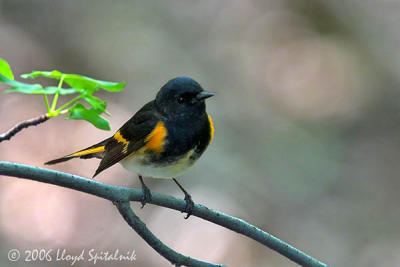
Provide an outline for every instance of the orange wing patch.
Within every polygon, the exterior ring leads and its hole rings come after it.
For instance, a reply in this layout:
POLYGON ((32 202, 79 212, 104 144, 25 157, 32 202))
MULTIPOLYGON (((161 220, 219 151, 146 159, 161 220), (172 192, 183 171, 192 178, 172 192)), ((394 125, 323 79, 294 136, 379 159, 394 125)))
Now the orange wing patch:
POLYGON ((143 148, 151 150, 158 154, 163 152, 164 150, 164 146, 165 138, 167 135, 167 130, 164 125, 162 121, 159 121, 156 126, 150 134, 146 137, 145 142, 146 140, 146 144, 143 148))
POLYGON ((214 125, 212 119, 210 115, 208 115, 208 117, 210 128, 210 139, 209 144, 210 144, 214 137, 214 125))
POLYGON ((104 152, 105 151, 105 147, 103 146, 98 146, 100 147, 92 148, 88 149, 74 153, 68 156, 69 157, 76 157, 83 156, 91 154, 100 152, 104 152))
POLYGON ((121 134, 119 130, 118 133, 117 131, 113 137, 114 139, 120 143, 123 143, 124 145, 124 149, 123 147, 122 153, 126 154, 127 152, 128 147, 129 143, 129 141, 127 141, 121 134))

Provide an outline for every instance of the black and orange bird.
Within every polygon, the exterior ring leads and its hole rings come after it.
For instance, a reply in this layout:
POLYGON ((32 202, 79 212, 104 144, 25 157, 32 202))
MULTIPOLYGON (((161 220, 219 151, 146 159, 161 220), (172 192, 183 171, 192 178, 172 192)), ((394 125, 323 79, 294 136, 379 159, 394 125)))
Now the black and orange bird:
POLYGON ((185 195, 187 218, 191 214, 194 203, 191 197, 175 178, 189 169, 201 156, 213 139, 214 133, 213 121, 206 111, 205 100, 215 94, 203 90, 199 83, 188 77, 177 77, 167 82, 157 93, 155 100, 148 102, 111 137, 87 148, 60 158, 50 161, 44 164, 55 164, 75 158, 101 158, 100 163, 93 177, 116 163, 120 163, 126 169, 137 174, 142 185, 143 194, 142 205, 151 200, 151 192, 143 181, 143 177, 166 178, 172 178, 185 195))

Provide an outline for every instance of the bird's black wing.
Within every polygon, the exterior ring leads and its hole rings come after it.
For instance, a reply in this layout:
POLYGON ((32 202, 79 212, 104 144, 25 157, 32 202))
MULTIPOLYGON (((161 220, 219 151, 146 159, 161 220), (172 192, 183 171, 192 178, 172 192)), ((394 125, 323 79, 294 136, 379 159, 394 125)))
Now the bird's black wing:
POLYGON ((105 146, 105 152, 100 164, 93 177, 94 177, 102 171, 110 167, 145 146, 147 136, 153 131, 159 120, 159 116, 155 107, 154 100, 148 103, 141 109, 128 121, 111 137, 105 146))

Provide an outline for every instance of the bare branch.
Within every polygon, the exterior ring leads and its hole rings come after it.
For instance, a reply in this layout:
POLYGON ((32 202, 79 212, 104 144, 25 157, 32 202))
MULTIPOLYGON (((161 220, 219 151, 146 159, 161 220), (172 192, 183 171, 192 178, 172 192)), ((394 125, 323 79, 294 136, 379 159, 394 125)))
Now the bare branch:
POLYGON ((129 202, 117 202, 117 207, 119 211, 127 223, 154 249, 165 258, 173 264, 177 266, 189 266, 208 267, 223 266, 197 260, 181 254, 176 252, 161 242, 153 233, 149 231, 147 227, 133 211, 130 206, 129 202))
POLYGON ((10 129, 6 132, 2 134, 0 134, 0 142, 11 139, 12 137, 23 129, 31 126, 35 126, 48 120, 50 118, 46 115, 48 114, 45 114, 38 117, 27 120, 24 121, 16 125, 10 129))
MULTIPOLYGON (((142 191, 134 188, 127 188, 109 185, 70 174, 60 172, 26 165, 0 161, 0 175, 5 175, 39 181, 77 190, 101 197, 112 201, 125 203, 131 201, 135 201, 140 202, 142 198, 142 191)), ((199 204, 195 204, 192 215, 199 217, 244 235, 274 250, 295 262, 303 266, 318 267, 327 267, 327 265, 315 259, 294 247, 286 243, 264 231, 242 220, 211 209, 199 204)), ((148 203, 181 211, 185 211, 185 201, 181 199, 152 192, 152 200, 148 203)), ((129 219, 133 215, 137 217, 134 213, 130 214, 126 204, 120 205, 119 210, 129 215, 127 218, 133 222, 137 219, 134 217, 129 219)), ((142 237, 149 243, 149 237, 142 237)))

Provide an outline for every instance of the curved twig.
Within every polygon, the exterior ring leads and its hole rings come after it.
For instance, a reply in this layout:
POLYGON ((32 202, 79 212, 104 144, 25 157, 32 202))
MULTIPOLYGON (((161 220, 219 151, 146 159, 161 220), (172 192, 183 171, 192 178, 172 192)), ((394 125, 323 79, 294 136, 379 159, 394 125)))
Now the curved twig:
MULTIPOLYGON (((44 182, 69 188, 95 195, 115 202, 141 201, 142 197, 142 191, 134 188, 127 188, 109 185, 85 178, 66 173, 25 165, 0 161, 0 174, 44 182)), ((318 267, 327 267, 327 265, 315 259, 294 247, 290 245, 254 226, 242 220, 211 209, 199 204, 195 204, 192 215, 199 217, 244 235, 249 237, 285 256, 295 262, 303 266, 318 267)), ((185 211, 185 201, 174 197, 168 196, 154 192, 152 192, 152 198, 149 203, 181 211, 185 211)), ((148 237, 141 236, 147 241, 148 237)))
POLYGON ((223 266, 221 265, 217 265, 210 263, 197 260, 181 254, 176 252, 161 242, 153 233, 149 231, 147 227, 133 211, 130 206, 130 202, 117 202, 116 205, 119 211, 125 220, 149 245, 173 264, 177 266, 189 266, 208 267, 223 266))
POLYGON ((4 133, 2 134, 0 134, 0 142, 11 139, 12 137, 23 129, 31 126, 35 126, 48 120, 50 118, 45 114, 41 115, 41 116, 27 120, 24 121, 16 125, 4 133))

